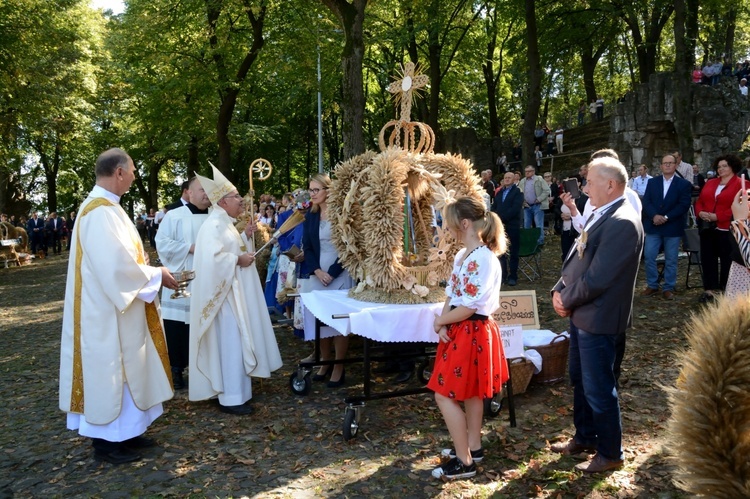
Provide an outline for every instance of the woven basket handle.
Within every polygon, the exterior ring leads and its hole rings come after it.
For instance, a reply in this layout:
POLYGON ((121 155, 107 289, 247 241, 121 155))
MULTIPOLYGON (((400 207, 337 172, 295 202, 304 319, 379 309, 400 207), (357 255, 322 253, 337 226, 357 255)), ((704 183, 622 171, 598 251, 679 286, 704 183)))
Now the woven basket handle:
POLYGON ((569 340, 567 339, 569 338, 562 334, 559 334, 553 338, 550 343, 550 344, 554 344, 558 339, 562 338, 562 340, 569 340))

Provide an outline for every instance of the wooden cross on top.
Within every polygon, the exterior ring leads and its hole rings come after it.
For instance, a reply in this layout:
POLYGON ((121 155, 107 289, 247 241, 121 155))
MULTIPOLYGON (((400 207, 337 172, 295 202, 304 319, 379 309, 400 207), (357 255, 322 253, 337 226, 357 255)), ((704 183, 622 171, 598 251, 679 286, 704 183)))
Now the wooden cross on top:
POLYGON ((424 87, 429 81, 428 75, 420 74, 420 71, 413 62, 409 62, 402 67, 401 78, 391 83, 387 88, 390 93, 395 94, 395 99, 397 104, 400 102, 401 113, 400 120, 406 122, 410 122, 410 114, 413 96, 413 91, 418 91, 424 87))

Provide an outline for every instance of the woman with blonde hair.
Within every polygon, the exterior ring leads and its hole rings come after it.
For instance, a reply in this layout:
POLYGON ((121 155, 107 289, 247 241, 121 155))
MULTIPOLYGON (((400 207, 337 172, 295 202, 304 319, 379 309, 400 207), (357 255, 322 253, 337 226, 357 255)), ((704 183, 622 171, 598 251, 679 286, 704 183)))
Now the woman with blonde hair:
MULTIPOLYGON (((301 277, 301 293, 317 290, 338 290, 352 288, 353 282, 348 273, 340 264, 337 252, 331 240, 331 224, 329 220, 327 200, 329 190, 331 186, 331 180, 326 174, 316 174, 309 181, 309 192, 312 205, 305 217, 302 240, 304 255, 301 277)), ((321 327, 321 360, 330 361, 331 345, 333 343, 336 361, 345 359, 348 346, 348 336, 341 335, 331 328, 321 327)), ((341 387, 345 382, 345 373, 343 364, 335 364, 332 370, 330 365, 323 366, 313 378, 314 381, 323 381, 330 373, 330 379, 326 386, 330 388, 341 387)), ((312 336, 306 331, 306 338, 312 336)))

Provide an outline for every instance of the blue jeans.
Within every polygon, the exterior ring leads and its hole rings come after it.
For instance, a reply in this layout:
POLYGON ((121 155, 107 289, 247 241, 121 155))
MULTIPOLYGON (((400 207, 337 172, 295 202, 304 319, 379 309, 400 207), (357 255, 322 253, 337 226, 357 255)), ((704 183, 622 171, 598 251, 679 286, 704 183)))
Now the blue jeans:
POLYGON ((646 234, 644 252, 647 286, 652 289, 659 289, 657 264, 656 258, 663 243, 664 249, 665 262, 664 269, 664 291, 674 291, 676 283, 677 273, 677 264, 679 248, 682 237, 667 237, 656 234, 646 234))
POLYGON ((544 243, 544 213, 541 207, 541 203, 537 203, 524 209, 524 228, 531 228, 533 219, 534 226, 541 228, 541 233, 538 242, 540 245, 544 243))
POLYGON ((569 371, 571 383, 574 389, 574 423, 576 428, 575 441, 585 446, 595 446, 598 453, 610 460, 622 460, 622 428, 619 401, 613 369, 616 355, 616 347, 620 334, 592 334, 577 328, 571 321, 570 326, 569 371))

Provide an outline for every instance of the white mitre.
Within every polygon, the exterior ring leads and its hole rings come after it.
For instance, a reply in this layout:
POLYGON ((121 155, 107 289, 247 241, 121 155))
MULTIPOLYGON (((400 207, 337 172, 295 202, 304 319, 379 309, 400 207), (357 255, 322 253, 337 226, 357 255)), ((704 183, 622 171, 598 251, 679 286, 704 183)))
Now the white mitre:
POLYGON ((212 204, 216 205, 221 198, 237 190, 235 186, 212 164, 211 165, 214 179, 212 180, 206 177, 196 174, 196 176, 212 204))

